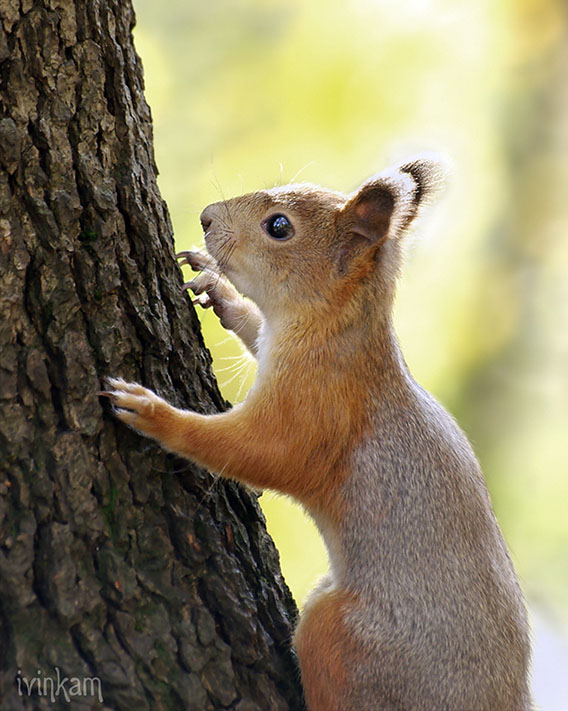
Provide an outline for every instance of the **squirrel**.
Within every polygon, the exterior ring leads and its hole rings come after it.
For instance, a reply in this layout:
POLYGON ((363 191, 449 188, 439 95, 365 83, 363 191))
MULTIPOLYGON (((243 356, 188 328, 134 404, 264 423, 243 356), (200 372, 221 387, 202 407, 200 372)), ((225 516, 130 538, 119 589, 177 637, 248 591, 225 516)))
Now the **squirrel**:
POLYGON ((107 379, 105 393, 119 419, 167 448, 219 474, 258 489, 272 489, 295 498, 315 520, 329 552, 330 569, 307 600, 293 638, 309 711, 525 711, 532 708, 528 679, 530 644, 524 599, 477 460, 464 433, 443 407, 414 381, 405 362, 393 328, 392 309, 401 264, 403 235, 441 179, 441 165, 433 159, 417 158, 375 175, 349 195, 306 184, 274 187, 209 205, 200 215, 209 257, 198 251, 181 252, 179 259, 201 273, 185 285, 216 311, 224 327, 234 331, 258 361, 258 375, 245 400, 225 413, 205 415, 175 408, 147 388, 115 378, 107 379))

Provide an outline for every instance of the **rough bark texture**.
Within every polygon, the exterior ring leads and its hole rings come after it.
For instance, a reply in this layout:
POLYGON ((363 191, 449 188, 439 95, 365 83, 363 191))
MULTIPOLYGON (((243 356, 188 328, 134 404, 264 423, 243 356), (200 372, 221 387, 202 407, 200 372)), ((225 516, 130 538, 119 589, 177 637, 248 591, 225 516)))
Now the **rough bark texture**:
POLYGON ((132 45, 133 12, 129 0, 0 0, 0 709, 158 709, 261 711, 302 708, 297 670, 289 642, 296 609, 279 572, 278 559, 254 496, 164 452, 114 421, 97 395, 103 374, 119 375, 147 384, 177 405, 211 413, 225 406, 210 371, 210 364, 188 296, 181 295, 168 212, 157 190, 150 113, 143 96, 142 70, 132 45), (64 677, 100 677, 104 702, 92 695, 72 695, 70 704, 61 687, 54 703, 39 682, 27 693, 32 678, 56 677, 56 670, 64 677))

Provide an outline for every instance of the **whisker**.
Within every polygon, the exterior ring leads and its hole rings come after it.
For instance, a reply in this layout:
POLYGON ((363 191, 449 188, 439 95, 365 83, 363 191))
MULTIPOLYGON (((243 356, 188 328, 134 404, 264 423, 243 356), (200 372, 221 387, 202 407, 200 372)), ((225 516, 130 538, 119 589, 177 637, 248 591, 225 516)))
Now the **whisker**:
POLYGON ((228 370, 231 370, 237 366, 241 364, 244 354, 236 356, 221 356, 218 360, 231 360, 236 362, 231 363, 228 365, 223 366, 223 368, 215 368, 220 374, 228 370))
POLYGON ((232 234, 235 232, 231 229, 230 224, 219 215, 215 216, 219 222, 220 222, 222 227, 228 232, 232 234))
POLYGON ((221 196, 223 205, 227 213, 227 217, 230 222, 232 222, 232 218, 230 212, 224 192, 222 188, 219 180, 214 168, 213 161, 211 161, 211 169, 214 180, 214 184, 217 188, 221 196))
POLYGON ((223 206, 224 206, 227 214, 227 218, 231 224, 233 220, 230 212, 229 205, 227 200, 224 200, 223 202, 223 206))
POLYGON ((299 170, 290 181, 290 183, 294 183, 301 174, 309 167, 315 163, 315 162, 316 161, 312 160, 299 170))
POLYGON ((233 253, 237 245, 235 241, 228 239, 221 245, 220 251, 220 255, 218 261, 219 266, 221 271, 225 271, 226 268, 229 263, 233 253))
POLYGON ((255 363, 254 362, 245 350, 238 356, 228 356, 222 359, 223 360, 230 359, 236 361, 222 368, 216 368, 216 372, 226 372, 238 370, 243 370, 249 366, 251 362, 255 363))
MULTIPOLYGON (((239 361, 243 359, 243 357, 247 357, 247 353, 243 353, 243 354, 231 356, 232 355, 223 356, 218 359, 223 361, 227 360, 239 360, 239 361)), ((227 369, 229 368, 224 368, 227 369)))
POLYGON ((223 382, 223 385, 228 384, 236 377, 244 373, 248 373, 249 367, 249 363, 245 361, 246 362, 242 362, 234 364, 225 368, 218 369, 217 367, 216 372, 217 374, 221 373, 226 374, 232 376, 230 380, 223 382))
POLYGON ((226 381, 222 383, 222 387, 227 387, 241 375, 241 371, 240 370, 237 372, 230 378, 226 381))
POLYGON ((230 334, 227 337, 221 341, 220 341, 216 344, 219 346, 221 346, 233 341, 234 340, 234 336, 230 334))
POLYGON ((226 200, 223 190, 217 175, 214 167, 213 160, 211 160, 211 172, 213 179, 211 182, 213 186, 217 188, 223 202, 226 200))
POLYGON ((238 323, 238 327, 241 328, 250 320, 251 316, 250 310, 249 312, 247 312, 241 316, 238 323))
POLYGON ((249 360, 248 352, 244 350, 238 355, 233 355, 223 356, 218 359, 221 361, 233 361, 228 365, 216 370, 223 371, 227 371, 235 368, 240 366, 244 362, 249 360))
POLYGON ((212 493, 214 489, 218 486, 220 478, 216 473, 210 472, 213 479, 211 486, 206 490, 203 496, 197 505, 194 514, 198 512, 204 505, 205 501, 210 498, 212 493))
POLYGON ((248 367, 246 373, 244 373, 241 383, 237 392, 236 399, 240 401, 241 397, 242 391, 245 385, 245 383, 250 372, 250 368, 255 366, 254 360, 251 359, 246 362, 248 367))

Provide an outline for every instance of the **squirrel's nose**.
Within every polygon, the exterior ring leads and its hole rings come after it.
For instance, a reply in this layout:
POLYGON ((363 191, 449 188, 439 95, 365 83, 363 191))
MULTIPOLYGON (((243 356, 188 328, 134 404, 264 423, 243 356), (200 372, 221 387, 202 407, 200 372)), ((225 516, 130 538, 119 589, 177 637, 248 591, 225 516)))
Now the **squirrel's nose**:
POLYGON ((201 214, 200 217, 201 224, 204 232, 207 233, 212 223, 213 219, 210 210, 210 206, 205 208, 201 214))

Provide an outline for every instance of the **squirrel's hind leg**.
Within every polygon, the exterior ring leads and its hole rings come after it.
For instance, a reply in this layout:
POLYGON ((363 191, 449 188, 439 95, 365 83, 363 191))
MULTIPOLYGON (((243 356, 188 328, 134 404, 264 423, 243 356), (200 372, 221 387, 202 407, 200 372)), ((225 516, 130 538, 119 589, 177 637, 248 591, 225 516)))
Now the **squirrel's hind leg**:
POLYGON ((351 670, 356 667, 359 655, 358 645, 345 623, 345 615, 353 601, 347 592, 336 589, 329 592, 317 593, 307 604, 294 636, 294 643, 299 657, 303 686, 309 711, 361 711, 352 706, 350 701, 352 686, 351 670))

